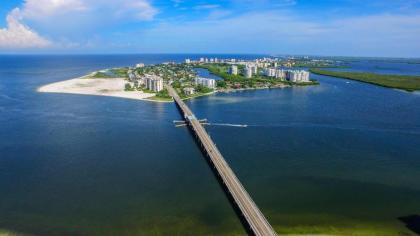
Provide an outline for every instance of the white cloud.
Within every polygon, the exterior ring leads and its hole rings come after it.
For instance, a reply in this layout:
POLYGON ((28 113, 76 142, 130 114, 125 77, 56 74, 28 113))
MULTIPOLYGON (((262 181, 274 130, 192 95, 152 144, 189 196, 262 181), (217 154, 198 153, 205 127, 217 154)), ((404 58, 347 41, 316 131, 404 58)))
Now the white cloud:
POLYGON ((38 48, 42 48, 50 46, 52 43, 46 39, 42 37, 34 31, 20 22, 21 19, 19 9, 16 8, 8 14, 7 19, 7 27, 0 30, 0 48, 5 49, 15 49, 38 48))
POLYGON ((27 18, 37 19, 42 18, 47 18, 59 14, 68 13, 66 12, 82 11, 87 10, 87 5, 81 0, 26 0, 22 8, 22 17, 27 18))
POLYGON ((54 17, 61 16, 71 13, 73 18, 79 14, 89 15, 91 19, 98 18, 132 18, 138 20, 151 20, 158 12, 158 10, 152 6, 148 0, 68 0, 25 0, 22 9, 22 17, 28 19, 36 21, 50 20, 54 17))
POLYGON ((46 47, 54 45, 58 47, 64 47, 60 41, 73 45, 78 43, 71 43, 72 40, 88 40, 88 38, 94 36, 95 32, 129 21, 145 21, 152 20, 159 11, 152 6, 149 0, 43 0, 25 0, 21 7, 16 8, 8 14, 7 19, 8 26, 4 29, 0 29, 0 47, 9 49, 20 48, 35 48, 46 47), (60 42, 52 43, 36 32, 40 32, 55 40, 59 38, 60 42))

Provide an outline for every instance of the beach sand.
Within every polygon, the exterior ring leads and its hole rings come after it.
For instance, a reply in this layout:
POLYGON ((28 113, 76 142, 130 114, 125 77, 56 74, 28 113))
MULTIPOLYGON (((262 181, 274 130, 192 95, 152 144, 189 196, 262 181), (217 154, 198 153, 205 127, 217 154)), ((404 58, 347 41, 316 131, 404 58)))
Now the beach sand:
POLYGON ((141 100, 149 100, 147 99, 155 96, 155 93, 145 93, 141 91, 124 91, 124 87, 127 82, 124 78, 96 78, 82 77, 78 78, 49 84, 38 88, 37 92, 48 93, 55 93, 78 94, 88 95, 105 96, 118 97, 123 98, 141 100))

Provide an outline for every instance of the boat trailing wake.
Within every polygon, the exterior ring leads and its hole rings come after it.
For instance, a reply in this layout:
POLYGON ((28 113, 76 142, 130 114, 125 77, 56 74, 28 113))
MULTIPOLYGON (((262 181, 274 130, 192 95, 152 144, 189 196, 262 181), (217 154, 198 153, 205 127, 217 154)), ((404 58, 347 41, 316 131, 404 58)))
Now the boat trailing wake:
POLYGON ((209 123, 209 125, 214 126, 227 126, 232 127, 245 128, 249 126, 245 124, 237 124, 221 123, 209 123))

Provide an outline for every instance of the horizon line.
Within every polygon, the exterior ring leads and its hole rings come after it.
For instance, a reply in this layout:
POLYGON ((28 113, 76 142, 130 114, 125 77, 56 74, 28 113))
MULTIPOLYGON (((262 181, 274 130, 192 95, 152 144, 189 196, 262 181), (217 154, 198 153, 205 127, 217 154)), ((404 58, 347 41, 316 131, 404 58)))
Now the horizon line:
POLYGON ((125 55, 186 55, 203 56, 210 55, 217 56, 215 55, 223 56, 227 56, 231 55, 233 56, 237 55, 256 56, 279 57, 293 56, 300 57, 314 57, 337 58, 355 58, 378 59, 420 59, 420 57, 403 57, 381 56, 360 56, 338 55, 327 55, 305 54, 294 54, 272 53, 207 53, 173 53, 167 52, 145 53, 125 53, 121 52, 105 53, 67 53, 57 53, 53 52, 49 53, 48 52, 38 53, 8 53, 0 52, 0 56, 98 56, 102 55, 106 56, 125 55))

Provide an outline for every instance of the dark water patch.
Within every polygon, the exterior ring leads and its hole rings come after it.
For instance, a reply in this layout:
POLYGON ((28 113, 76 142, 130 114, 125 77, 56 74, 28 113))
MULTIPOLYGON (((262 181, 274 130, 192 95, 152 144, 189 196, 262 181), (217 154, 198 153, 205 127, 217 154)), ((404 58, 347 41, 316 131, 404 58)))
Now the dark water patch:
POLYGON ((418 235, 420 235, 420 215, 411 215, 407 216, 399 217, 397 218, 404 223, 405 223, 406 227, 417 234, 418 235))
POLYGON ((194 69, 199 77, 210 78, 210 79, 221 80, 221 78, 220 77, 210 73, 207 69, 200 68, 196 68, 194 69))

